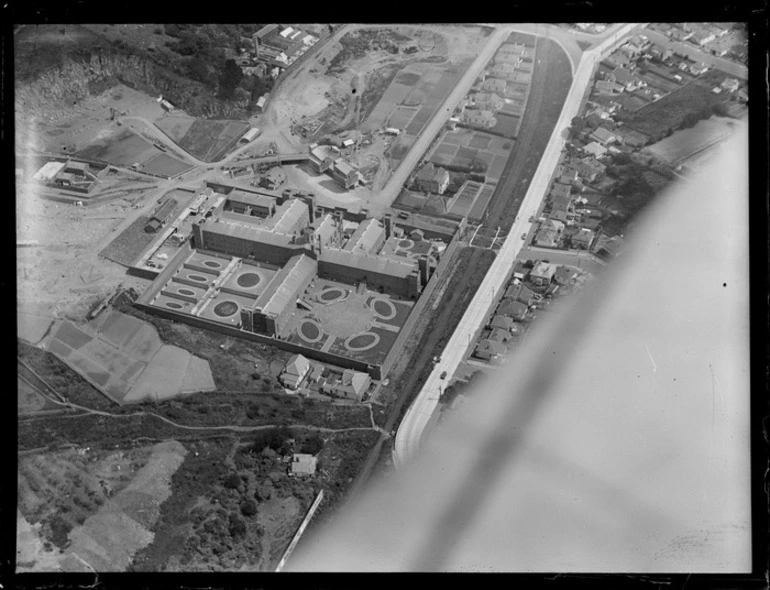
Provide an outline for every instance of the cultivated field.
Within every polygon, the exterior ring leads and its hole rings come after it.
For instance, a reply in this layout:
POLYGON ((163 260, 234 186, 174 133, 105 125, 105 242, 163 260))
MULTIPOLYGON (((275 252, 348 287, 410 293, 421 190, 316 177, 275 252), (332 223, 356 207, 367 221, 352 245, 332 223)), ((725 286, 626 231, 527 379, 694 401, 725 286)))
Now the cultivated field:
POLYGON ((700 121, 692 128, 680 130, 668 137, 652 145, 646 147, 647 151, 671 165, 676 166, 698 153, 731 135, 736 124, 735 120, 714 116, 708 119, 700 121))
POLYGON ((660 138, 670 131, 676 130, 689 117, 699 113, 704 119, 712 114, 714 107, 729 100, 729 93, 714 94, 711 89, 728 76, 717 72, 710 71, 682 87, 656 101, 628 115, 620 115, 623 121, 628 127, 655 138, 660 138))
POLYGON ((494 184, 501 176, 509 156, 515 145, 515 141, 481 131, 459 128, 453 131, 448 131, 435 145, 432 151, 428 154, 427 159, 438 166, 445 166, 451 169, 485 171, 487 180, 494 184))
POLYGON ((43 345, 48 350, 54 353, 88 381, 118 403, 136 402, 145 399, 162 399, 193 391, 206 391, 214 388, 213 379, 206 362, 196 362, 189 352, 173 346, 164 345, 153 327, 135 318, 113 311, 107 311, 85 326, 79 327, 66 320, 57 323, 43 345), (188 373, 188 368, 192 365, 193 370, 188 373))

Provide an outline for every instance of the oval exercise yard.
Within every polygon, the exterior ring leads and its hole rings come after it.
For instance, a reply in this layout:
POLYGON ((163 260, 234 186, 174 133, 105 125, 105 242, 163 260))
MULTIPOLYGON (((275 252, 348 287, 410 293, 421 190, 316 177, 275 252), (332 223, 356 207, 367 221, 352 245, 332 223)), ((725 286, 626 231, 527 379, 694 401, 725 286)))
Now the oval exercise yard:
POLYGON ((379 335, 373 332, 365 332, 348 338, 345 342, 345 346, 348 350, 357 352, 360 351, 368 350, 374 347, 379 343, 380 337, 379 335))
POLYGON ((306 319, 299 324, 297 328, 297 332, 300 337, 306 341, 312 343, 319 341, 321 338, 323 333, 319 325, 315 321, 306 319))
POLYGON ((331 288, 324 290, 321 294, 317 295, 319 300, 325 303, 330 303, 341 299, 345 297, 347 293, 344 289, 340 288, 331 288))
POLYGON ((238 311, 239 307, 237 303, 228 300, 219 303, 215 306, 213 311, 217 316, 222 317, 229 317, 233 315, 238 311))
POLYGON ((397 315, 397 311, 394 305, 390 301, 383 299, 373 299, 370 303, 370 307, 376 316, 381 319, 392 319, 397 315))
POLYGON ((259 284, 262 278, 256 273, 250 272, 241 274, 237 279, 236 282, 240 287, 246 288, 250 288, 259 284))

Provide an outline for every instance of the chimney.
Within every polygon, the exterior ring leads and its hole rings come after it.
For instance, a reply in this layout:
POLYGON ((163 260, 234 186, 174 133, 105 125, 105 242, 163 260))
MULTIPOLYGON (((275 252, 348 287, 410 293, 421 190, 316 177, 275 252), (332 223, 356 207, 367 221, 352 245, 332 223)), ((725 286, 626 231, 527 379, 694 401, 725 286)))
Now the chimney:
POLYGON ((429 279, 429 262, 428 257, 422 256, 418 258, 418 266, 420 274, 420 280, 422 285, 426 285, 429 279))
POLYGON ((392 234, 392 224, 393 222, 391 213, 387 213, 384 218, 384 225, 386 236, 386 240, 390 238, 392 234))

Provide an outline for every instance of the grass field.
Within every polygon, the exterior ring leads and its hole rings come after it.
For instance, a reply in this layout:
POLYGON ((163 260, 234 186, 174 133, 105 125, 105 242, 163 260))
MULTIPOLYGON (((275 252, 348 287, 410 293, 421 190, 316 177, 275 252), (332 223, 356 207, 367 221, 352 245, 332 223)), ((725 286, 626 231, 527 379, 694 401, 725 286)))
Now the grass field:
MULTIPOLYGON (((196 119, 177 143, 186 151, 202 161, 209 162, 215 162, 219 160, 236 145, 241 136, 248 130, 249 126, 245 121, 212 120, 196 119)), ((159 127, 163 129, 162 123, 159 127)))
POLYGON ((149 219, 147 216, 140 216, 98 254, 102 257, 125 266, 132 266, 140 255, 150 244, 156 236, 154 234, 145 232, 145 227, 149 219))
POLYGON ((655 102, 651 103, 635 112, 627 115, 621 115, 624 124, 633 129, 648 135, 654 139, 658 139, 670 131, 678 128, 688 116, 692 117, 694 113, 702 113, 704 118, 711 115, 715 106, 726 102, 729 98, 726 93, 718 94, 711 92, 711 86, 695 80, 655 102))

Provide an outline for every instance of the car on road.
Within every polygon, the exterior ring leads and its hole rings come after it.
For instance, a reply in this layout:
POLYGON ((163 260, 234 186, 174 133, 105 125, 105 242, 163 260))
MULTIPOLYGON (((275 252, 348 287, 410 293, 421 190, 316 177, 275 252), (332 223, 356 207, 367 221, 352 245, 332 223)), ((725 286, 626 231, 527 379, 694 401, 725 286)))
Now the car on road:
POLYGON ((522 240, 526 240, 527 236, 527 234, 525 233, 523 234, 522 234, 521 238, 522 240))
POLYGON ((534 216, 530 216, 528 220, 529 224, 530 223, 534 222, 534 216))
POLYGON ((447 371, 443 371, 440 376, 440 379, 444 380, 447 375, 447 371))

